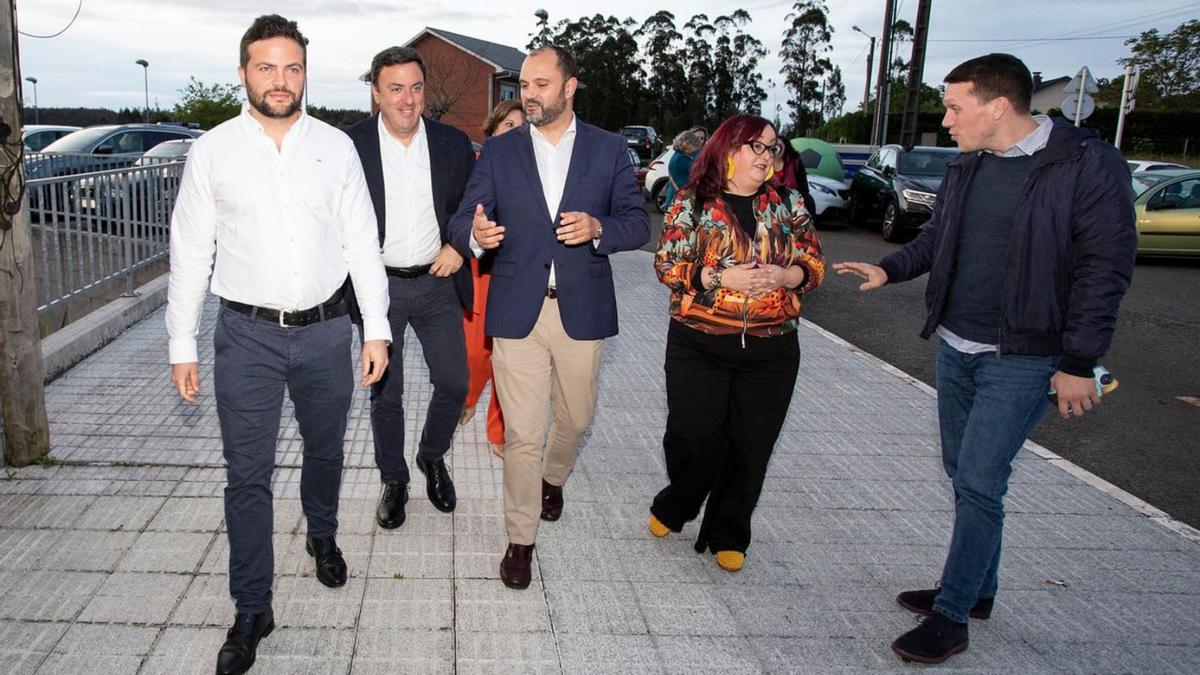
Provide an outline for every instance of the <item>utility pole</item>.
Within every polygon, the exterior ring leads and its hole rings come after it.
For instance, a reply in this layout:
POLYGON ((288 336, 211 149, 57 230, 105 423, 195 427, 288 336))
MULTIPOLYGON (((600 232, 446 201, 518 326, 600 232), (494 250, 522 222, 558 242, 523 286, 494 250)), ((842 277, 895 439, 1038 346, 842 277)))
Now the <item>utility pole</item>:
POLYGON ((887 117, 888 113, 890 93, 890 79, 889 75, 890 67, 892 34, 895 20, 895 5, 894 0, 885 0, 884 22, 882 34, 880 38, 880 64, 876 92, 876 105, 872 130, 871 145, 881 145, 886 143, 887 117))
POLYGON ((24 206, 21 125, 19 117, 20 76, 15 44, 16 18, 13 0, 0 0, 0 141, 7 145, 7 151, 0 153, 0 407, 3 413, 6 463, 11 466, 25 466, 36 462, 49 454, 49 435, 45 404, 41 343, 36 310, 32 240, 28 209, 24 206))
POLYGON ((919 0, 918 4, 905 106, 902 121, 900 143, 907 148, 917 144, 919 140, 919 123, 920 99, 923 83, 923 68, 925 59, 931 4, 932 0, 919 0))

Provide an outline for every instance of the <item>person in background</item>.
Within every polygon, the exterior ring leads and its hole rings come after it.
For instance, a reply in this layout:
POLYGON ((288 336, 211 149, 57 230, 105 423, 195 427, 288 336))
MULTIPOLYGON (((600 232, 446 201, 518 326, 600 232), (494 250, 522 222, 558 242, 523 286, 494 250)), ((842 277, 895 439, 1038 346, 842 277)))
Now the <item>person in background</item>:
POLYGON ((673 153, 668 164, 668 184, 664 189, 661 198, 660 208, 664 212, 668 209, 678 191, 688 183, 691 167, 707 139, 707 130, 700 126, 695 126, 678 134, 672 144, 673 153))
MULTIPOLYGON (((471 257, 470 261, 474 290, 473 306, 464 310, 464 328, 466 339, 469 376, 468 391, 459 423, 465 425, 474 417, 476 404, 489 381, 493 384, 491 396, 487 411, 486 430, 488 441, 493 454, 502 456, 504 440, 504 427, 503 416, 495 386, 491 359, 492 351, 492 340, 485 332, 485 314, 493 253, 485 253, 481 258, 471 257)), ((525 115, 519 99, 511 99, 497 103, 483 124, 483 132, 486 137, 497 136, 522 126, 525 122, 525 115)))
POLYGON ((759 116, 737 115, 722 123, 697 159, 686 188, 680 192, 667 213, 654 264, 659 280, 671 290, 665 365, 668 416, 663 442, 669 484, 653 499, 648 529, 657 538, 680 530, 707 503, 695 549, 714 551, 719 568, 732 572, 741 570, 751 538, 751 518, 760 494, 771 454, 788 410, 799 367, 797 325, 802 296, 821 284, 826 266, 816 232, 798 192, 777 190, 771 183, 774 159, 784 151, 773 125, 759 116))
POLYGON ((803 196, 806 209, 810 215, 815 214, 815 203, 811 194, 806 168, 800 155, 789 141, 783 141, 783 153, 775 159, 775 173, 774 180, 778 186, 799 191, 803 196))

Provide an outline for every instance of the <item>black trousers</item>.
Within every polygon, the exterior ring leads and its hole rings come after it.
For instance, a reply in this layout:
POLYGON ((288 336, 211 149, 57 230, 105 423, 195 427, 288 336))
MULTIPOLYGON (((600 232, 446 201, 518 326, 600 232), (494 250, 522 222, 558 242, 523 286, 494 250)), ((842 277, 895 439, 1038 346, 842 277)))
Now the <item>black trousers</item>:
POLYGON ((751 539, 751 517, 761 492, 767 466, 789 406, 798 371, 799 359, 798 337, 794 331, 773 337, 747 337, 743 350, 740 335, 707 335, 672 320, 668 333, 665 362, 668 417, 663 442, 669 485, 657 494, 650 510, 661 522, 675 532, 697 516, 707 497, 708 501, 695 549, 746 551, 751 539))
POLYGON ((343 443, 354 384, 351 357, 351 322, 348 315, 302 327, 283 327, 262 319, 253 319, 224 307, 219 310, 215 332, 214 390, 227 470, 227 485, 224 496, 229 545, 229 587, 238 612, 259 613, 270 607, 274 572, 272 539, 273 527, 272 482, 285 388, 292 401, 303 444, 300 495, 310 537, 326 537, 336 534, 339 492, 343 466, 343 443))
POLYGON ((443 458, 449 450, 467 393, 468 377, 462 308, 455 291, 452 277, 436 277, 427 274, 411 279, 388 276, 390 301, 388 314, 393 340, 389 348, 389 365, 382 379, 372 387, 370 399, 376 461, 383 482, 407 484, 411 476, 405 456, 406 415, 403 401, 404 390, 403 351, 406 327, 411 325, 420 343, 432 385, 432 391, 417 452, 423 460, 432 462, 443 458))

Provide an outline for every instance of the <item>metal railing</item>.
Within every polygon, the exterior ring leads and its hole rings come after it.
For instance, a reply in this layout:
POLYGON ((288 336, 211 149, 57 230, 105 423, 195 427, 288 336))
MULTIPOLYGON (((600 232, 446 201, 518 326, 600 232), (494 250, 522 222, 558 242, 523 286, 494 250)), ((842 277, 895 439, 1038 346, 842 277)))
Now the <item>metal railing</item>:
POLYGON ((86 153, 28 152, 23 155, 26 180, 40 179, 121 168, 133 165, 143 153, 98 154, 86 153))
POLYGON ((124 295, 134 296, 136 272, 168 257, 169 247, 169 223, 184 163, 179 159, 110 170, 27 180, 27 196, 32 227, 38 300, 37 313, 42 316, 77 297, 124 281, 124 295))

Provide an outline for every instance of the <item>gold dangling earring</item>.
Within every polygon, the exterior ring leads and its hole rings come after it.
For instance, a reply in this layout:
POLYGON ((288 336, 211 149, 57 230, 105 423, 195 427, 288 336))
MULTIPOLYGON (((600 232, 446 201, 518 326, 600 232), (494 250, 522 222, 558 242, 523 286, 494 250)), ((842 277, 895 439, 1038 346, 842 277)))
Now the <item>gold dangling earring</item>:
POLYGON ((734 176, 735 172, 735 167, 734 162, 731 157, 727 157, 727 169, 726 176, 727 180, 731 180, 734 176))
POLYGON ((768 169, 764 181, 770 181, 775 173, 773 163, 768 169))

